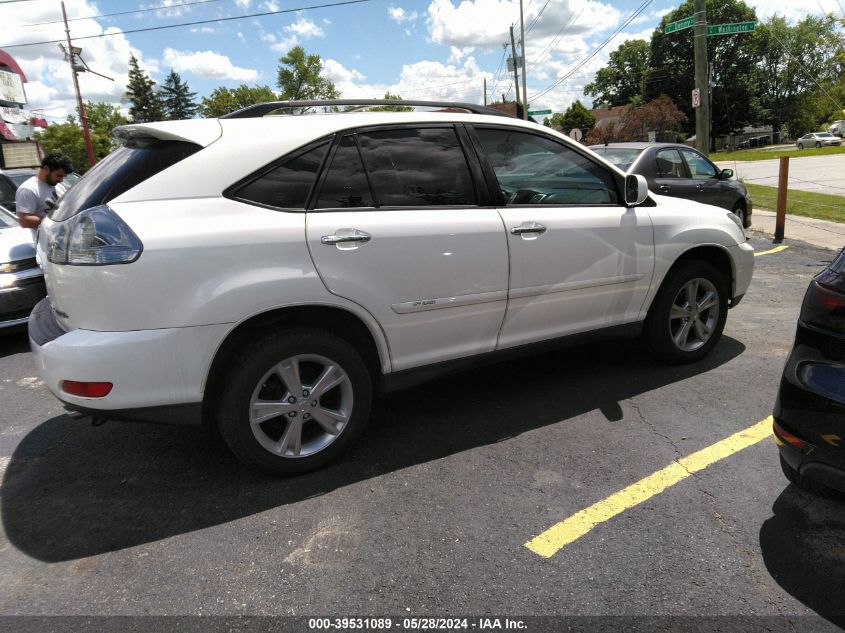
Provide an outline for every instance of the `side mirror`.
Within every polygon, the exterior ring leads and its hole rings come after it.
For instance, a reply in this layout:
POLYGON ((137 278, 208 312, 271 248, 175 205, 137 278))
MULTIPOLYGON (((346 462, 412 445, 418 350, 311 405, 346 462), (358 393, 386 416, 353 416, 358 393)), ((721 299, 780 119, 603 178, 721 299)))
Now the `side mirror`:
POLYGON ((723 169, 720 173, 720 179, 726 180, 731 178, 735 175, 732 169, 723 169))
POLYGON ((625 203, 628 207, 640 205, 645 201, 649 192, 647 182, 643 175, 635 174, 630 174, 625 177, 625 203))

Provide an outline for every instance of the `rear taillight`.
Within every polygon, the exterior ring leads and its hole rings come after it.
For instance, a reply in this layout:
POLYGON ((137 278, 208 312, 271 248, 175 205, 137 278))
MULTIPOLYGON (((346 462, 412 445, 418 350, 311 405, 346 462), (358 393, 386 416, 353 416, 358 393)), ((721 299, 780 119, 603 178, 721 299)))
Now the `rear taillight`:
POLYGON ((57 264, 80 265, 105 265, 131 263, 141 255, 142 244, 126 223, 106 205, 100 205, 83 211, 62 222, 52 224, 47 235, 47 255, 50 262, 57 264))
POLYGON ((776 422, 774 422, 773 427, 775 442, 777 443, 782 442, 790 445, 799 450, 803 450, 806 445, 805 441, 790 433, 776 422))
POLYGON ((845 279, 833 271, 824 271, 811 282, 806 293, 802 306, 800 318, 804 323, 839 332, 845 332, 845 279))
POLYGON ((64 380, 60 386, 62 391, 68 394, 88 398, 102 398, 109 394, 113 386, 111 382, 82 382, 78 381, 64 380))

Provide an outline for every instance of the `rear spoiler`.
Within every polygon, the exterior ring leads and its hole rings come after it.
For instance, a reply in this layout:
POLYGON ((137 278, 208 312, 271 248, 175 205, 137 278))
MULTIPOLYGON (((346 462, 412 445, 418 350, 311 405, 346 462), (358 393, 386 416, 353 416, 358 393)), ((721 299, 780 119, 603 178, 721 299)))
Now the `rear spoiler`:
POLYGON ((165 141, 180 141, 193 143, 205 147, 217 140, 222 134, 222 127, 216 119, 193 119, 187 120, 129 124, 116 128, 111 134, 124 145, 136 139, 153 139, 165 141))

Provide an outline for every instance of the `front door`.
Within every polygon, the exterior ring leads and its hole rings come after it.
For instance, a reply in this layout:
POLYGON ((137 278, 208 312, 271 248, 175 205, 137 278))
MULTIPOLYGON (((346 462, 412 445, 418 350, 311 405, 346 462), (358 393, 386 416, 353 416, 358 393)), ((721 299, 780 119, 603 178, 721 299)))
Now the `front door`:
POLYGON ((607 166, 597 163, 562 141, 531 132, 496 126, 475 128, 477 136, 505 198, 505 204, 499 211, 507 232, 511 271, 510 276, 508 310, 499 338, 499 347, 504 348, 639 320, 654 271, 654 246, 651 220, 645 208, 627 208, 622 201, 615 177, 607 166))

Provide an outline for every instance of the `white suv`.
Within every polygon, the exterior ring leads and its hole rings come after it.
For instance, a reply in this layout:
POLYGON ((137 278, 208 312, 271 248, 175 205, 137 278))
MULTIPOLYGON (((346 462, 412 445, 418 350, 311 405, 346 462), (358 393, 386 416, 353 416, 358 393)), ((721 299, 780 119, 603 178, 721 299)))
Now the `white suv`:
POLYGON ((649 193, 642 176, 627 176, 589 150, 550 129, 477 106, 404 102, 368 104, 426 107, 412 111, 363 111, 363 102, 332 102, 332 114, 264 116, 315 105, 299 102, 260 104, 218 119, 128 125, 117 131, 124 144, 85 175, 43 224, 38 244, 49 294, 29 318, 31 344, 47 386, 70 410, 101 419, 212 422, 242 462, 280 473, 300 473, 332 461, 362 432, 375 389, 393 390, 458 366, 585 338, 643 334, 651 352, 675 364, 702 359, 720 339, 728 308, 736 304, 749 286, 755 259, 735 215, 719 208, 649 193))

